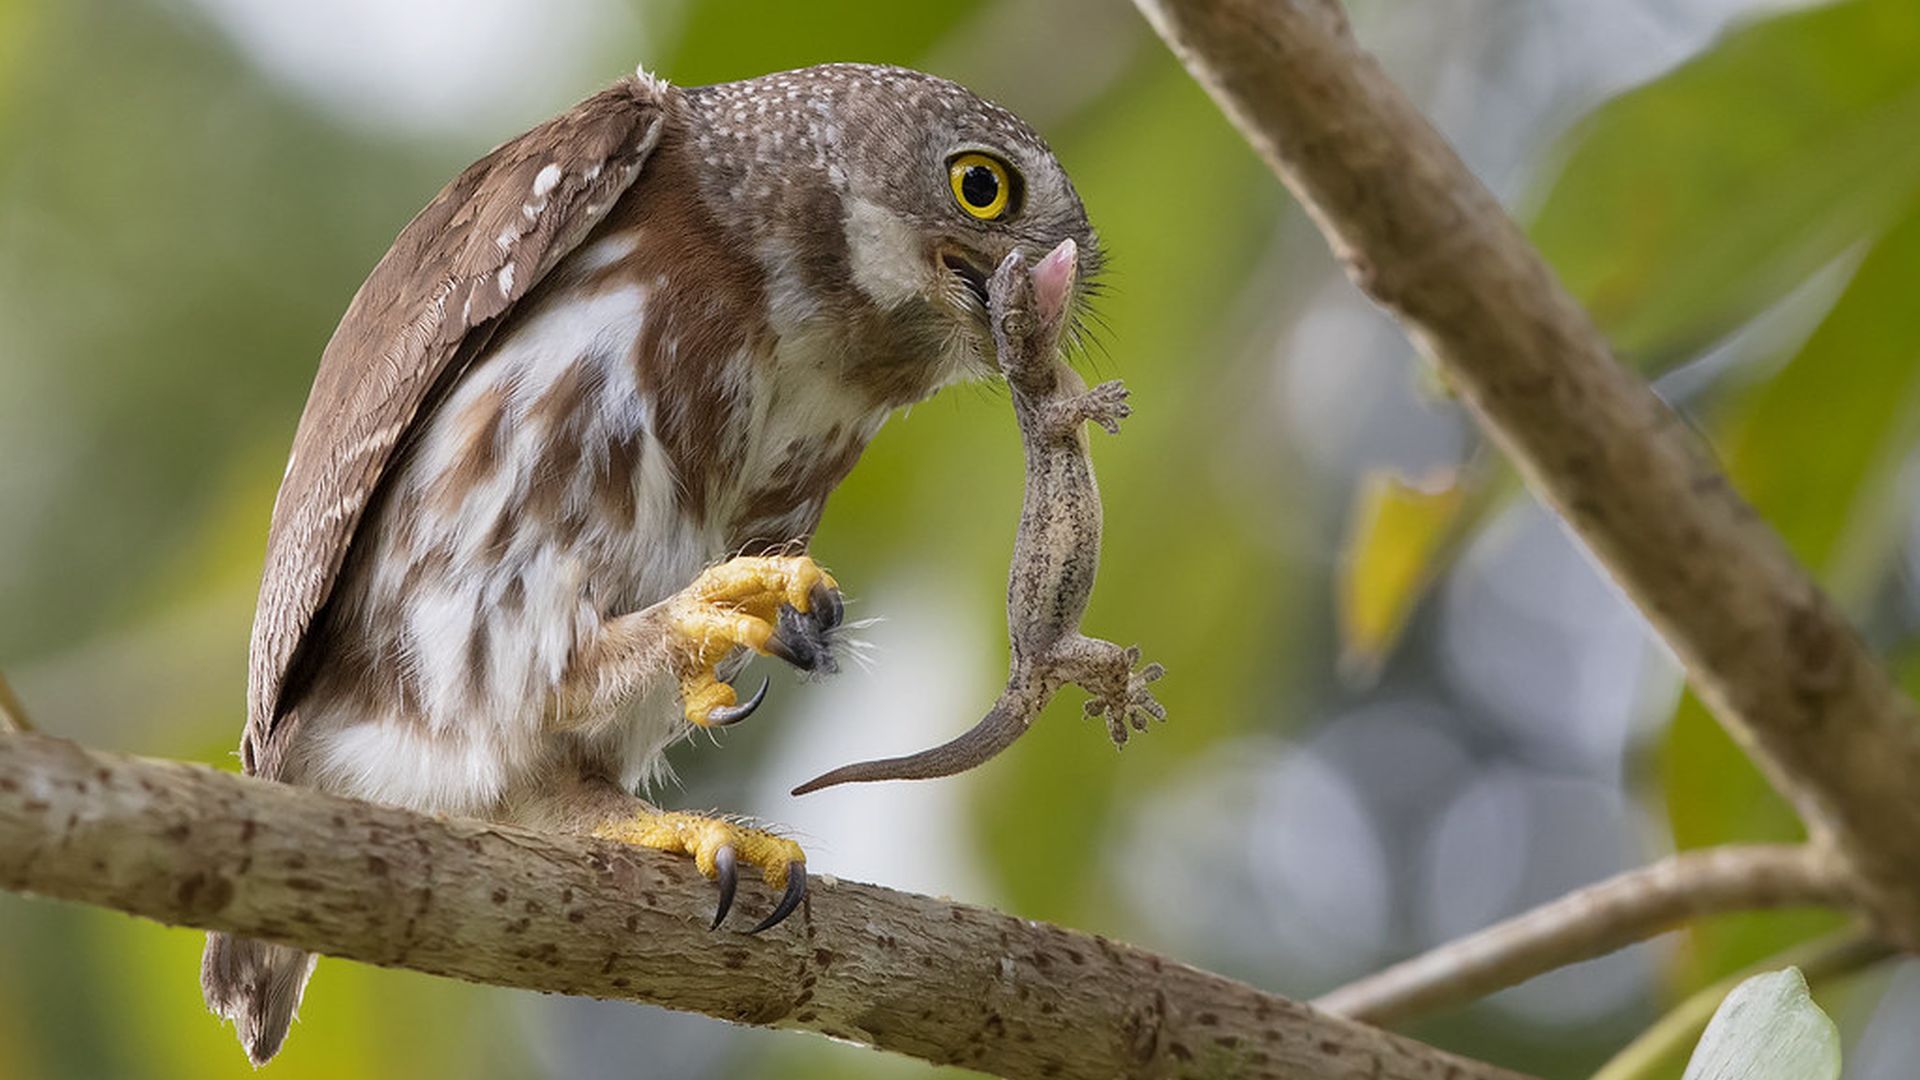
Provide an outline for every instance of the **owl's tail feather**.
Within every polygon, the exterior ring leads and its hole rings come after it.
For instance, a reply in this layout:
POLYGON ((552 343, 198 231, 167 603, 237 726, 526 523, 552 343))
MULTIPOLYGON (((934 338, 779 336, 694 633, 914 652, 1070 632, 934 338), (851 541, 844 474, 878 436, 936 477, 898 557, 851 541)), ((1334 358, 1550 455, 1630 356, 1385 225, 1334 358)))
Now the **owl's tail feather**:
POLYGON ((288 1032, 317 956, 294 948, 220 933, 209 933, 203 958, 201 983, 205 1000, 211 1012, 233 1023, 247 1056, 255 1067, 263 1066, 278 1052, 288 1032))

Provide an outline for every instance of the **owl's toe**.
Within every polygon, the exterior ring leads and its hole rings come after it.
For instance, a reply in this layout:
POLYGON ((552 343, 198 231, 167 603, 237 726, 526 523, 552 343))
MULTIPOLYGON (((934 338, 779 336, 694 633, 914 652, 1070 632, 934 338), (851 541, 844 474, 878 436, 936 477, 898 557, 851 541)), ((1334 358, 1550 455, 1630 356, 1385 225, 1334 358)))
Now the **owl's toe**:
POLYGON ((805 901, 807 886, 804 851, 795 842, 767 831, 723 818, 683 812, 651 811, 631 819, 610 823, 596 830, 594 835, 624 843, 692 856, 697 868, 716 883, 719 895, 712 927, 717 929, 731 911, 738 889, 739 868, 742 864, 760 868, 763 882, 782 893, 772 910, 747 933, 760 933, 782 922, 805 901))

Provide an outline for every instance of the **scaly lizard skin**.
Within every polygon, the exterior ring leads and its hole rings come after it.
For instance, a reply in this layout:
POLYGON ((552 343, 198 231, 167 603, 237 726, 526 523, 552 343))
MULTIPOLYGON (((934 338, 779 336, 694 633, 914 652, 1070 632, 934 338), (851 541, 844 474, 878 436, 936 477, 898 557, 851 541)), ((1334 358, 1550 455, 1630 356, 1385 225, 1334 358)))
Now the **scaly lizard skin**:
POLYGON ((942 777, 968 770, 995 756, 1020 737, 1063 685, 1073 683, 1089 691, 1086 714, 1104 717, 1113 743, 1124 746, 1131 727, 1145 731, 1147 718, 1166 719, 1148 684, 1165 674, 1157 662, 1135 672, 1140 650, 1085 636, 1078 630, 1097 571, 1103 517, 1084 426, 1089 420, 1117 435, 1120 420, 1130 414, 1125 387, 1116 380, 1091 388, 1059 357, 1058 342, 1070 305, 1077 260, 1076 246, 1068 239, 1027 273, 1018 252, 1003 261, 989 283, 990 312, 999 366, 1008 383, 1027 458, 1023 506, 1009 575, 1008 602, 1011 660, 1008 682, 990 711, 974 728, 941 746, 906 756, 857 763, 830 771, 794 789, 796 795, 847 782, 942 777))

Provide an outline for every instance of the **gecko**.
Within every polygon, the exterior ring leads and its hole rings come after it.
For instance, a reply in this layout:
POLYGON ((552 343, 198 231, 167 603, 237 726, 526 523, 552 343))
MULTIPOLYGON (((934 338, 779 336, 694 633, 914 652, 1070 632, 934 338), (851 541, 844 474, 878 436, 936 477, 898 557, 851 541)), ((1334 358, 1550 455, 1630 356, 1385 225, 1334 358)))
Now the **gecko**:
POLYGON ((1103 718, 1115 746, 1125 745, 1130 729, 1145 731, 1148 717, 1164 721, 1167 714, 1148 686, 1165 673, 1158 662, 1137 668, 1141 651, 1082 634, 1079 628, 1096 577, 1102 533, 1102 511, 1085 430, 1089 421, 1116 435, 1120 420, 1131 414, 1126 387, 1117 379, 1090 388, 1059 355, 1059 341, 1071 304, 1077 268, 1077 247, 1069 238, 1028 270, 1018 251, 1006 257, 989 281, 989 310, 998 366, 1009 388, 1025 456, 1025 486, 1007 591, 1010 667, 1006 685, 988 712, 973 728, 942 745, 910 755, 855 763, 832 770, 793 789, 795 796, 847 782, 945 777, 974 768, 1002 752, 1022 735, 1062 687, 1076 684, 1089 693, 1085 714, 1103 718))

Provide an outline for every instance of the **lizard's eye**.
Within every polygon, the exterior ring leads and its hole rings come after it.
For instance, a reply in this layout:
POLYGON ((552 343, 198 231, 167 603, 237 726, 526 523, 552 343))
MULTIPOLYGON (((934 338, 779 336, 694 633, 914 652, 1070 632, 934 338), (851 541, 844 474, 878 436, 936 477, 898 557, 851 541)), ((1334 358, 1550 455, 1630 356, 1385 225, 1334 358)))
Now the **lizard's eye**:
POLYGON ((955 156, 948 161, 950 187, 957 202, 968 215, 981 221, 992 221, 1004 216, 1009 210, 1014 194, 1014 177, 1009 166, 1001 160, 979 152, 966 152, 955 156))

